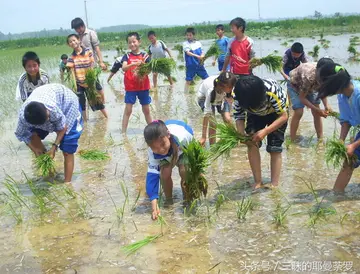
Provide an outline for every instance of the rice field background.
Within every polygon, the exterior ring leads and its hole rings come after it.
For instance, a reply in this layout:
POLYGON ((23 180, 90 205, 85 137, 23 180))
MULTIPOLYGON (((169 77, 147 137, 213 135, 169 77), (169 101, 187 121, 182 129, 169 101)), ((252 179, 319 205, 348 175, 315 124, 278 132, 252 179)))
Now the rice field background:
MULTIPOLYGON (((306 273, 325 272, 314 269, 316 265, 327 268, 327 273, 356 273, 360 272, 359 253, 360 200, 359 173, 356 169, 345 196, 333 196, 330 191, 338 171, 325 163, 325 145, 316 141, 310 112, 306 110, 300 127, 301 141, 297 144, 284 143, 281 188, 277 191, 261 191, 253 194, 249 188, 252 178, 245 147, 234 148, 228 159, 220 158, 213 162, 206 175, 209 186, 207 199, 194 202, 185 209, 183 205, 178 173, 174 169, 174 205, 161 202, 162 222, 153 222, 150 217, 150 204, 145 194, 145 178, 147 167, 147 149, 142 136, 145 121, 139 105, 134 106, 127 137, 120 134, 121 121, 124 105, 123 75, 119 72, 108 85, 106 72, 101 75, 106 97, 106 104, 110 118, 105 122, 100 113, 90 113, 90 119, 81 138, 79 150, 98 150, 111 157, 103 160, 85 159, 76 154, 75 173, 72 186, 60 184, 62 174, 58 174, 53 181, 37 177, 33 156, 25 145, 18 142, 13 134, 16 124, 16 112, 20 105, 14 102, 16 81, 22 72, 21 56, 27 49, 0 50, 1 83, 0 120, 0 162, 2 169, 0 176, 0 273, 251 273, 295 273, 298 264, 305 264, 306 273), (315 262, 311 266, 305 262, 315 262)), ((161 119, 179 119, 188 122, 195 130, 197 139, 201 136, 202 114, 195 102, 196 92, 184 94, 184 71, 178 70, 176 74, 177 81, 172 91, 165 82, 152 95, 153 101, 151 108, 153 117, 161 119)), ((327 55, 344 65, 353 76, 360 76, 360 67, 348 50, 350 39, 360 34, 344 34, 340 36, 329 36, 295 39, 304 44, 306 52, 313 50, 314 45, 319 45, 319 57, 327 55), (328 39, 328 47, 322 45, 321 39, 328 39)), ((51 82, 59 82, 58 67, 60 54, 72 52, 65 46, 31 48, 40 55, 42 68, 50 74, 51 82)), ((273 53, 280 56, 295 40, 291 38, 275 38, 266 40, 255 39, 255 51, 259 57, 273 53)), ((337 121, 329 117, 324 122, 325 136, 330 137, 341 128, 337 121)), ((263 147, 261 151, 264 182, 270 182, 269 157, 263 147)), ((280 73, 272 74, 262 67, 257 67, 254 74, 281 80, 280 73)), ((102 51, 106 61, 112 64, 118 54, 115 48, 102 51)), ((218 72, 209 59, 205 64, 211 76, 218 72)), ((63 170, 61 153, 55 157, 57 171, 63 170)), ((330 98, 331 106, 338 112, 336 98, 330 98)), ((203 40, 204 48, 208 49, 213 40, 203 40)), ((183 65, 178 59, 177 65, 183 65)))

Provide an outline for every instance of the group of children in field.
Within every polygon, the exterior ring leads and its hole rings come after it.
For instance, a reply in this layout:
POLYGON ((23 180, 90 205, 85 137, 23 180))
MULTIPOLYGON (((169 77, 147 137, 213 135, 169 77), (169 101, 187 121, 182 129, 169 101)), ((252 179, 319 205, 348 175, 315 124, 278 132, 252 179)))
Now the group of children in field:
MULTIPOLYGON (((242 134, 251 136, 251 141, 246 142, 250 166, 254 177, 254 190, 263 187, 261 172, 261 159, 259 150, 263 140, 267 137, 266 150, 270 154, 271 188, 279 186, 282 158, 282 149, 289 116, 289 97, 293 111, 290 127, 290 139, 296 141, 296 134, 305 105, 311 109, 318 139, 323 137, 321 117, 327 117, 330 110, 326 97, 338 94, 341 124, 340 140, 345 140, 351 126, 360 125, 360 84, 352 79, 344 68, 329 58, 322 58, 316 63, 309 62, 300 43, 295 43, 284 53, 282 74, 287 83, 287 91, 274 79, 262 79, 253 75, 249 60, 254 57, 253 40, 245 35, 246 23, 242 18, 235 18, 229 23, 234 37, 230 39, 224 36, 224 25, 216 26, 217 41, 221 54, 213 62, 214 67, 218 61, 219 75, 209 76, 202 61, 205 55, 200 42, 196 40, 194 28, 187 28, 186 33, 187 41, 183 42, 184 57, 186 65, 186 88, 190 85, 196 75, 203 79, 197 94, 197 102, 204 114, 200 144, 205 145, 208 136, 210 145, 216 143, 216 127, 215 112, 221 113, 224 123, 232 123, 231 114, 232 108, 237 131, 242 134), (320 100, 324 103, 325 110, 320 108, 320 100)), ((79 33, 67 36, 67 43, 74 50, 70 56, 61 55, 60 72, 63 81, 65 72, 70 73, 76 80, 76 94, 59 84, 49 85, 49 76, 39 68, 40 60, 34 52, 27 52, 23 57, 23 65, 26 72, 20 77, 16 97, 25 101, 19 115, 19 122, 16 135, 19 140, 26 142, 36 155, 46 152, 41 140, 50 132, 57 132, 57 137, 49 153, 53 156, 58 147, 63 150, 65 158, 65 182, 70 182, 73 170, 73 158, 82 129, 82 118, 86 119, 85 79, 86 71, 98 63, 101 68, 105 69, 96 33, 86 28, 80 17, 72 21, 72 28, 79 33)), ((150 43, 147 53, 140 51, 141 40, 138 33, 132 32, 127 35, 127 41, 130 52, 115 61, 108 78, 108 82, 121 68, 124 72, 125 98, 125 107, 122 122, 122 131, 126 132, 134 103, 139 99, 147 124, 144 130, 144 138, 149 147, 149 165, 146 180, 146 190, 152 205, 152 218, 156 219, 158 215, 159 181, 163 183, 164 192, 167 199, 171 199, 173 186, 171 174, 174 166, 178 166, 183 190, 185 182, 185 160, 183 156, 183 148, 195 137, 191 127, 182 121, 174 120, 163 121, 159 120, 153 121, 150 112, 150 81, 148 76, 140 78, 137 74, 137 66, 150 61, 150 58, 166 58, 166 53, 172 58, 171 53, 163 41, 157 40, 155 32, 149 31, 148 36, 150 43)), ((354 169, 360 163, 345 163, 335 183, 334 191, 344 191, 354 169)), ((107 117, 103 90, 98 80, 96 86, 102 102, 95 106, 91 106, 93 110, 99 110, 107 117)), ((354 142, 347 146, 348 155, 360 155, 360 135, 358 134, 354 142)), ((157 75, 153 73, 153 85, 157 88, 157 75)), ((169 77, 170 86, 174 83, 169 77)))

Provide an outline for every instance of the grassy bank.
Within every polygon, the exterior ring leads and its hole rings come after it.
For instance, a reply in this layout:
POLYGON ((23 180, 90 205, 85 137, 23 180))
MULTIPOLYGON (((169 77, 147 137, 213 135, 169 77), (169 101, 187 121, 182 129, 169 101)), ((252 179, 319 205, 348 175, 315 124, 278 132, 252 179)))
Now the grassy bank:
MULTIPOLYGON (((292 19, 268 22, 249 22, 247 26, 247 35, 255 37, 260 37, 265 39, 272 36, 293 37, 301 37, 317 35, 321 33, 326 34, 331 34, 354 33, 359 31, 360 27, 360 15, 329 17, 317 19, 292 19)), ((0 49, 23 48, 29 47, 44 46, 63 45, 67 43, 65 37, 58 37, 37 38, 14 40, 0 42, 0 49)), ((184 32, 187 26, 176 26, 178 27, 160 28, 154 28, 158 35, 160 37, 167 42, 178 42, 184 40, 184 32)), ((103 33, 99 32, 99 37, 102 42, 106 44, 115 44, 121 41, 125 41, 127 32, 113 33, 103 33)), ((208 24, 206 25, 195 25, 198 39, 208 39, 215 38, 215 25, 208 24)), ((149 29, 139 31, 142 37, 145 37, 149 29)), ((230 32, 229 26, 226 24, 226 31, 230 32)))

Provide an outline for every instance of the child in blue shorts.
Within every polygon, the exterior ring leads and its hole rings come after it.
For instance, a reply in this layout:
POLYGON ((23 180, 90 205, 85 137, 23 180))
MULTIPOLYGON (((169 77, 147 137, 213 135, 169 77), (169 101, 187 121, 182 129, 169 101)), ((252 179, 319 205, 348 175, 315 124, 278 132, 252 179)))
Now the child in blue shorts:
MULTIPOLYGON (((340 121, 341 125, 340 138, 344 143, 351 126, 356 127, 360 125, 360 82, 352 79, 348 72, 341 65, 334 63, 330 63, 321 67, 318 75, 320 79, 319 98, 324 98, 338 94, 338 102, 340 113, 340 121)), ((333 188, 334 192, 344 192, 345 188, 348 184, 352 176, 352 174, 355 168, 359 167, 360 163, 360 132, 358 132, 354 141, 346 146, 349 158, 356 155, 358 159, 354 162, 350 162, 345 160, 342 168, 337 178, 333 188)))
POLYGON ((55 153, 59 148, 63 151, 65 172, 65 183, 71 182, 74 166, 74 155, 78 146, 78 141, 82 132, 81 107, 80 109, 78 98, 74 92, 62 85, 58 84, 48 84, 35 89, 24 103, 19 112, 19 118, 17 128, 15 134, 19 141, 24 141, 37 157, 47 151, 41 141, 50 133, 55 132, 57 135, 52 147, 47 153, 54 159, 55 153))
POLYGON ((142 63, 150 61, 149 55, 145 53, 140 51, 140 45, 141 43, 139 34, 136 32, 132 32, 127 35, 127 40, 130 52, 123 56, 121 63, 122 63, 122 70, 126 73, 124 74, 125 96, 125 100, 126 106, 124 112, 122 124, 122 132, 126 133, 127 128, 129 119, 132 112, 133 105, 136 103, 136 99, 138 98, 141 105, 147 124, 151 123, 152 120, 149 106, 151 102, 151 98, 149 94, 150 84, 149 77, 146 75, 145 77, 141 78, 137 76, 136 71, 137 67, 142 63))
POLYGON ((201 60, 205 57, 203 52, 201 43, 194 38, 195 34, 195 28, 187 28, 186 32, 186 36, 187 40, 183 44, 183 49, 185 54, 186 72, 186 85, 185 90, 189 90, 188 89, 195 76, 197 75, 204 80, 209 77, 209 76, 203 64, 201 64, 201 60))

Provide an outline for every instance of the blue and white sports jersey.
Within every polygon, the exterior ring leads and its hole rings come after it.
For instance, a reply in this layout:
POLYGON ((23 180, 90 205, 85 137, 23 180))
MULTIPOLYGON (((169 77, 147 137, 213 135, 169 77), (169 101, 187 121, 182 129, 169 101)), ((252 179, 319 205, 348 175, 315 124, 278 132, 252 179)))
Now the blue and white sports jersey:
POLYGON ((189 51, 192 53, 196 54, 200 56, 202 53, 202 44, 198 41, 195 40, 191 41, 185 41, 183 44, 183 48, 185 55, 185 62, 187 67, 192 67, 197 66, 200 64, 200 60, 198 58, 191 56, 190 56, 185 53, 189 51))
MULTIPOLYGON (((148 170, 146 178, 146 191, 151 201, 159 198, 160 167, 161 165, 166 164, 171 162, 173 154, 171 149, 167 155, 163 155, 155 154, 149 147, 148 154, 148 170)), ((178 161, 183 152, 182 147, 186 146, 193 138, 193 129, 183 121, 175 120, 166 120, 165 123, 171 135, 171 137, 178 147, 178 153, 176 162, 178 161)))

